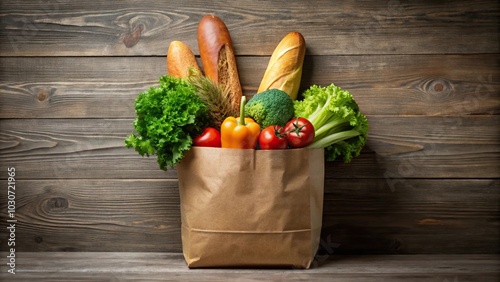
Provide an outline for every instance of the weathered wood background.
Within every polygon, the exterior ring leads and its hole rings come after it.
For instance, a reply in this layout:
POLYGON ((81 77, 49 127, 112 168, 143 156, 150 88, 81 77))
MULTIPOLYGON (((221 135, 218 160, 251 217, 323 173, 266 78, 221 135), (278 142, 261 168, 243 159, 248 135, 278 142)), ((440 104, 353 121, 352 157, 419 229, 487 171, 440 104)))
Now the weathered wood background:
MULTIPOLYGON (((98 1, 40 0, 12 1, 5 0, 0 3, 0 125, 1 233, 6 232, 8 167, 16 168, 16 251, 94 251, 181 252, 179 202, 175 169, 164 172, 158 169, 155 158, 142 158, 134 150, 124 148, 123 140, 132 131, 133 101, 137 94, 155 83, 159 76, 165 73, 165 56, 170 40, 183 40, 198 54, 196 31, 198 22, 205 13, 215 13, 224 20, 231 32, 244 91, 250 95, 257 89, 272 51, 286 33, 295 30, 303 33, 308 46, 302 85, 334 83, 352 92, 370 123, 369 142, 362 155, 349 164, 334 162, 327 165, 322 243, 323 253, 498 253, 500 249, 500 97, 499 44, 500 10, 498 1, 242 1, 98 1)), ((1 235, 0 250, 7 250, 7 235, 1 235)))

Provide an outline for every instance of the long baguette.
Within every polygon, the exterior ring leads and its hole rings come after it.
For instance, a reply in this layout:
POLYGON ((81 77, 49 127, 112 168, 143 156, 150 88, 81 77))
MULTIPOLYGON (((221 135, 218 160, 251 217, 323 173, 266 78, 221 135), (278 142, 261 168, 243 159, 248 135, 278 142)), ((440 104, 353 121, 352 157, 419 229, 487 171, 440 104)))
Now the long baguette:
POLYGON ((298 32, 290 32, 283 38, 273 52, 266 70, 260 85, 258 89, 258 93, 269 89, 276 88, 285 92, 294 100, 296 99, 299 90, 302 73, 303 63, 306 49, 304 37, 298 32))
POLYGON ((184 43, 180 41, 172 41, 169 46, 166 59, 167 67, 167 73, 172 76, 177 77, 183 78, 188 77, 190 73, 190 69, 194 69, 201 75, 201 70, 191 49, 184 43))
POLYGON ((242 95, 242 90, 237 69, 236 60, 229 31, 223 21, 215 15, 209 14, 203 17, 200 22, 198 28, 198 42, 200 55, 205 76, 210 78, 220 85, 223 89, 228 88, 229 100, 235 113, 239 113, 239 107, 242 95))

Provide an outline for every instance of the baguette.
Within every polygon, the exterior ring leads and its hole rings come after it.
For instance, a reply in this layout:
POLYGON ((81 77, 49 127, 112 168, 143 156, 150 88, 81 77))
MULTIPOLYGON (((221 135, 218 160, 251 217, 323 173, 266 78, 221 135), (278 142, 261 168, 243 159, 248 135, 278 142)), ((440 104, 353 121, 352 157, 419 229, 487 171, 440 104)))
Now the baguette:
POLYGON ((190 73, 190 69, 194 69, 196 71, 201 75, 201 70, 197 62, 193 53, 189 47, 184 43, 180 41, 172 41, 169 46, 166 59, 167 67, 167 73, 172 76, 182 78, 188 77, 190 73))
POLYGON ((220 85, 224 89, 228 89, 229 96, 228 99, 235 113, 239 113, 239 107, 242 95, 242 90, 238 74, 236 60, 229 31, 224 23, 221 19, 214 15, 209 14, 204 16, 201 20, 198 27, 198 41, 200 56, 205 76, 211 79, 220 85))
POLYGON ((296 100, 299 90, 305 53, 306 49, 305 45, 305 41, 302 35, 298 32, 290 32, 285 36, 274 50, 260 85, 257 92, 258 93, 269 89, 276 88, 285 92, 294 100, 296 100))

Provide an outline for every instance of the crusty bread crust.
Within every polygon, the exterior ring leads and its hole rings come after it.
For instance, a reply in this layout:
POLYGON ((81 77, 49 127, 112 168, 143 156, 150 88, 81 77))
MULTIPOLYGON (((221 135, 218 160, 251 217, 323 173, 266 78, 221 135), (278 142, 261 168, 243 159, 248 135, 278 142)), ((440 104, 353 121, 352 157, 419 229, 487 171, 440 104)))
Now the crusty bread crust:
POLYGON ((283 38, 273 52, 261 83, 258 89, 258 93, 270 89, 274 88, 282 90, 289 94, 292 99, 296 99, 299 90, 303 64, 306 49, 305 45, 305 41, 302 35, 298 32, 290 32, 283 38))
POLYGON ((200 22, 198 28, 198 44, 204 73, 208 77, 215 81, 223 88, 229 89, 229 101, 237 114, 239 111, 239 107, 242 95, 242 90, 237 69, 236 58, 234 52, 230 35, 226 26, 221 19, 214 15, 208 14, 203 17, 200 22))
POLYGON ((190 72, 190 69, 193 69, 201 74, 201 70, 191 49, 184 43, 180 41, 172 41, 169 46, 166 59, 167 67, 167 73, 172 76, 177 77, 184 78, 188 76, 190 72))

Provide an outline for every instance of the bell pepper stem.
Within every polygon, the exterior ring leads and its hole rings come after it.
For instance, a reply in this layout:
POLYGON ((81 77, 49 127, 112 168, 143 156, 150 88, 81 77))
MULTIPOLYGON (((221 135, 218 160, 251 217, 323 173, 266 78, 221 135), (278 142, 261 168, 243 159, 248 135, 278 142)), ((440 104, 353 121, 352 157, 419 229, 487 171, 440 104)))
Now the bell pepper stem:
POLYGON ((241 125, 245 125, 245 118, 244 109, 246 101, 246 96, 242 96, 241 99, 240 107, 240 111, 239 124, 241 125))

